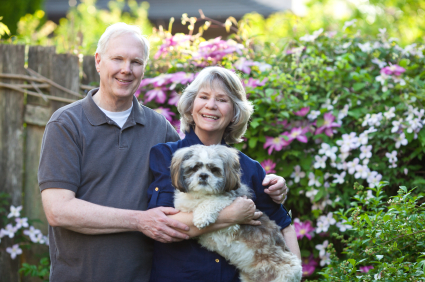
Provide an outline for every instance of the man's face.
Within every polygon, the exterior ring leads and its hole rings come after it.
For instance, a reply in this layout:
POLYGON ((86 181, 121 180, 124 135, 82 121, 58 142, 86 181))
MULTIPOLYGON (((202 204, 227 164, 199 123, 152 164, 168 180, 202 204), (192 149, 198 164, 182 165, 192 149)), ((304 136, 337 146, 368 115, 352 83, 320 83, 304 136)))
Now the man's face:
POLYGON ((140 84, 144 74, 144 64, 147 63, 143 60, 144 54, 143 42, 134 34, 126 33, 110 39, 103 54, 96 53, 96 68, 100 75, 100 90, 108 99, 113 101, 132 97, 140 84))

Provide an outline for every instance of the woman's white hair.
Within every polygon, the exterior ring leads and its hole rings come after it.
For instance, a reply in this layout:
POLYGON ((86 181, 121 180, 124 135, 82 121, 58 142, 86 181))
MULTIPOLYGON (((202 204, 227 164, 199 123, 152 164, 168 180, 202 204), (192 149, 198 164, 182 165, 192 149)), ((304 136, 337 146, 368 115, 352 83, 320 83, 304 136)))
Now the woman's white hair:
POLYGON ((205 67, 198 75, 195 79, 184 91, 178 103, 178 110, 181 116, 181 123, 180 127, 182 132, 189 132, 191 128, 195 126, 192 114, 194 100, 198 92, 204 87, 209 87, 212 89, 216 86, 220 87, 226 92, 233 103, 234 115, 232 121, 226 129, 223 136, 227 144, 237 143, 242 141, 241 137, 243 136, 247 128, 248 121, 253 112, 253 107, 246 97, 246 93, 239 77, 233 72, 221 67, 205 67))
POLYGON ((139 27, 134 25, 129 25, 123 22, 119 22, 111 25, 107 27, 105 31, 100 38, 97 46, 96 53, 102 54, 106 51, 109 41, 114 38, 120 35, 128 33, 136 35, 141 41, 144 47, 144 52, 143 57, 145 67, 146 63, 149 57, 149 42, 145 36, 141 34, 141 31, 139 27))

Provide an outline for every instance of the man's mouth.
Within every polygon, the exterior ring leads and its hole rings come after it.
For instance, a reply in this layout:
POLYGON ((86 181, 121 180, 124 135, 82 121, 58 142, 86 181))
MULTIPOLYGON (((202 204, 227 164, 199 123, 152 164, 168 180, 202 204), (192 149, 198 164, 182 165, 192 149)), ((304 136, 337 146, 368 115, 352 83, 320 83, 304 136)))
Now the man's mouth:
POLYGON ((132 81, 133 80, 124 80, 116 78, 114 78, 120 82, 124 83, 128 83, 132 81))
POLYGON ((219 117, 210 115, 206 115, 202 114, 202 117, 215 120, 219 119, 219 117))

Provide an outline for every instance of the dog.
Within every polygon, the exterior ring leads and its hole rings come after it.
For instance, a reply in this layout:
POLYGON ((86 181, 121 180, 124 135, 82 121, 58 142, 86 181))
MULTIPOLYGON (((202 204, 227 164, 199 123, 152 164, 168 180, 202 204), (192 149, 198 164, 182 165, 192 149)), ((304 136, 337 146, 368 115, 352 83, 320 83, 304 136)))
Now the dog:
MULTIPOLYGON (((249 187, 241 183, 241 171, 238 150, 221 145, 204 146, 199 144, 189 147, 179 149, 173 156, 171 164, 171 174, 172 184, 176 188, 174 200, 175 208, 185 212, 193 212, 193 224, 200 229, 205 228, 216 221, 221 210, 228 206, 238 197, 245 196, 252 199, 252 193, 249 187)), ((216 252, 225 258, 239 270, 241 282, 274 281, 301 282, 302 272, 301 262, 295 255, 289 251, 279 227, 276 223, 263 214, 260 218, 261 225, 257 226, 245 225, 236 225, 199 236, 198 241, 202 246, 211 251, 216 252)))

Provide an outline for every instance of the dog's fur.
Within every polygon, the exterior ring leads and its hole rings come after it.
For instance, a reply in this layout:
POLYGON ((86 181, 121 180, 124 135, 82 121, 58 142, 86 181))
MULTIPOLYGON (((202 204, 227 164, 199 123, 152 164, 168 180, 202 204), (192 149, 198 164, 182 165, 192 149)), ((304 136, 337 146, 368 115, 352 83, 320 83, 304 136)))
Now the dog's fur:
MULTIPOLYGON (((251 197, 251 189, 240 182, 240 164, 237 150, 220 145, 209 146, 196 145, 189 147, 183 148, 175 152, 171 165, 171 172, 172 184, 176 189, 174 203, 176 208, 184 212, 193 212, 193 221, 195 226, 201 229, 215 222, 221 210, 232 203, 236 197, 243 196, 251 197)), ((297 282, 301 280, 302 272, 301 262, 287 247, 279 227, 265 215, 260 218, 261 226, 241 225, 234 225, 224 229, 202 235, 198 239, 201 245, 211 251, 217 252, 238 268, 240 272, 241 281, 262 281, 266 282, 279 281, 297 282)))

